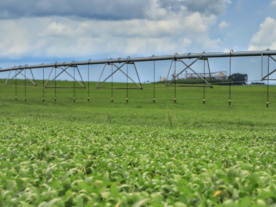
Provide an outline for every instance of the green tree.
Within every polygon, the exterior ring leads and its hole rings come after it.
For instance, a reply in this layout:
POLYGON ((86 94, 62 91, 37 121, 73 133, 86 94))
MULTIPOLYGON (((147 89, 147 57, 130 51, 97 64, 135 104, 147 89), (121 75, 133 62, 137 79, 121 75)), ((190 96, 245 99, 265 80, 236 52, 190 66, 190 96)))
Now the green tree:
POLYGON ((235 73, 229 76, 228 77, 229 80, 232 80, 232 84, 237 85, 245 85, 248 79, 248 75, 247 74, 235 73))

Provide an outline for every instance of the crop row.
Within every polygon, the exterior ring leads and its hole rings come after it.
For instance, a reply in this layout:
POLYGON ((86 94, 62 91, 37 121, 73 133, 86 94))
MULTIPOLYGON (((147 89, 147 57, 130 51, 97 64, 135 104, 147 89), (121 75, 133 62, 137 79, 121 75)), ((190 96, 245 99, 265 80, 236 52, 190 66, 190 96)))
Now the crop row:
POLYGON ((40 121, 29 118, 21 118, 14 120, 2 119, 0 126, 0 201, 3 206, 125 206, 219 206, 276 206, 276 167, 275 134, 263 132, 206 130, 156 129, 131 126, 96 125, 49 121, 40 121))

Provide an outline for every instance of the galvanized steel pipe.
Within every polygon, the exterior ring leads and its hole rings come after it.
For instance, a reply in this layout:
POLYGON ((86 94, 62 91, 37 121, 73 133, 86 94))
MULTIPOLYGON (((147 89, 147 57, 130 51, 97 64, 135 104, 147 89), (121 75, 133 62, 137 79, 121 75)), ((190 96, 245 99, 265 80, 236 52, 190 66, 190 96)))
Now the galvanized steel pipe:
POLYGON ((0 72, 4 72, 9 71, 23 69, 36 69, 50 67, 68 67, 66 66, 72 67, 80 65, 107 64, 119 63, 136 62, 157 61, 165 60, 180 59, 204 58, 214 58, 231 57, 240 57, 261 56, 271 56, 276 55, 276 50, 272 51, 267 50, 265 51, 254 51, 236 52, 220 53, 193 53, 175 55, 161 56, 142 57, 136 58, 121 58, 115 59, 87 61, 74 62, 54 63, 39 65, 21 66, 2 69, 0 69, 0 72))

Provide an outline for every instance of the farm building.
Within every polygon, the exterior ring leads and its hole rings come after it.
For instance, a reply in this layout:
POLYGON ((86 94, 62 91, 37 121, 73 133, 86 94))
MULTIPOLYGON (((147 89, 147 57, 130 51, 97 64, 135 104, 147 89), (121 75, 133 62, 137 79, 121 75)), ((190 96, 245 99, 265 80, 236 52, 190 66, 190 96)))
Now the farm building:
POLYGON ((209 79, 212 78, 210 79, 215 79, 215 77, 211 75, 209 75, 205 77, 207 78, 205 79, 209 79))
POLYGON ((227 76, 221 72, 219 74, 215 76, 215 79, 224 80, 228 79, 227 78, 227 76))
POLYGON ((206 78, 202 75, 198 75, 200 76, 196 76, 196 79, 201 79, 201 78, 205 79, 206 78))

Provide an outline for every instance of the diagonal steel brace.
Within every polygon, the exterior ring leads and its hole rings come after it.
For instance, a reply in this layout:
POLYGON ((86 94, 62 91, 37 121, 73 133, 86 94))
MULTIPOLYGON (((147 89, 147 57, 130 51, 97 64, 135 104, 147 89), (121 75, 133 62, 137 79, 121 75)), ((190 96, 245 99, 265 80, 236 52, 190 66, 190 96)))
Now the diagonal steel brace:
POLYGON ((54 68, 53 66, 52 69, 49 75, 47 80, 46 81, 45 86, 44 84, 44 88, 46 88, 46 86, 49 80, 51 75, 54 68))
POLYGON ((7 84, 7 83, 9 79, 10 73, 11 75, 11 69, 9 73, 9 74, 5 83, 6 86, 7 84))
POLYGON ((134 83, 141 89, 144 89, 138 84, 124 72, 114 64, 113 65, 117 68, 128 78, 134 83))
MULTIPOLYGON (((180 73, 177 74, 174 78, 177 78, 179 75, 182 74, 185 70, 189 69, 190 66, 192 66, 197 60, 199 60, 200 58, 196 59, 195 61, 190 64, 190 65, 187 65, 187 67, 181 71, 180 73)), ((165 84, 165 88, 169 84, 174 80, 171 80, 169 83, 165 84)), ((172 64, 171 64, 172 65, 172 64)), ((186 64, 185 65, 186 65, 186 64)))
MULTIPOLYGON (((66 71, 63 71, 61 72, 52 80, 47 84, 47 82, 44 87, 45 89, 51 82, 55 80, 64 72, 66 71)), ((65 68, 65 70, 69 68, 69 66, 65 68)), ((53 71, 53 68, 52 69, 53 71)), ((51 70, 51 72, 52 72, 52 71, 51 70)), ((51 73, 50 74, 51 76, 51 73)), ((48 81, 48 80, 47 79, 47 81, 48 81)))
POLYGON ((79 69, 77 65, 76 67, 77 69, 79 74, 84 87, 85 89, 86 87, 81 74, 79 69))
POLYGON ((37 86, 37 84, 31 80, 21 72, 24 70, 27 70, 25 69, 20 69, 22 70, 18 72, 13 78, 8 81, 8 78, 5 84, 6 86, 7 84, 7 83, 11 81, 13 79, 19 74, 21 74, 23 76, 36 86, 37 86))
POLYGON ((96 88, 100 87, 102 84, 112 76, 119 70, 121 69, 119 68, 122 68, 126 63, 126 62, 119 67, 115 66, 118 68, 112 73, 110 74, 112 75, 110 75, 101 83, 99 85, 97 84, 96 88))
MULTIPOLYGON (((262 77, 261 81, 268 80, 273 80, 271 79, 265 79, 268 77, 276 71, 276 69, 274 70, 267 75, 263 77, 262 77)), ((272 58, 274 57, 269 56, 270 58, 276 62, 276 59, 272 58)))
MULTIPOLYGON (((61 67, 57 67, 60 68, 62 70, 63 70, 58 76, 54 78, 51 82, 56 78, 62 73, 65 72, 66 73, 71 77, 77 82, 84 88, 87 88, 85 86, 76 79, 69 73, 66 71, 69 67, 65 68, 65 69, 61 67)), ((47 83, 54 68, 54 66, 51 71, 47 81, 44 87, 45 89, 47 85, 50 85, 48 84, 47 83)), ((73 67, 75 66, 70 66, 73 67)))
POLYGON ((183 61, 181 60, 177 60, 181 62, 191 70, 199 77, 208 85, 209 85, 210 88, 213 88, 211 84, 207 82, 204 78, 201 77, 203 76, 201 76, 197 73, 189 66, 183 61))
POLYGON ((97 83, 96 87, 97 89, 101 78, 103 74, 107 64, 105 64, 101 74, 97 83))

